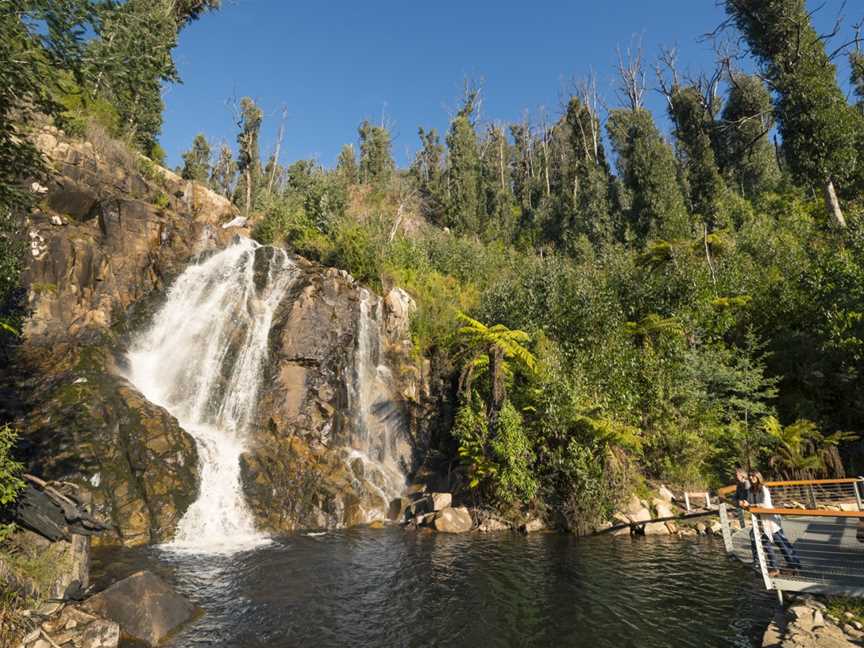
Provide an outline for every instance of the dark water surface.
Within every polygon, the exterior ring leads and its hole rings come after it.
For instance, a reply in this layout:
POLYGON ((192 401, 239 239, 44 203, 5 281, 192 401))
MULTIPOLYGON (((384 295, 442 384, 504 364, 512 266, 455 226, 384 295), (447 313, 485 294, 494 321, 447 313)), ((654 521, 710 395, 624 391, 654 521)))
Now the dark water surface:
POLYGON ((206 615, 186 628, 168 644, 175 648, 207 646, 278 648, 292 646, 566 646, 593 648, 743 647, 756 645, 772 613, 774 599, 746 567, 724 555, 721 542, 709 539, 633 538, 577 538, 557 534, 480 536, 410 533, 397 529, 356 529, 317 536, 293 535, 251 552, 219 557, 171 554, 154 548, 138 550, 99 550, 93 559, 96 582, 104 586, 139 569, 153 570, 206 610, 206 615))

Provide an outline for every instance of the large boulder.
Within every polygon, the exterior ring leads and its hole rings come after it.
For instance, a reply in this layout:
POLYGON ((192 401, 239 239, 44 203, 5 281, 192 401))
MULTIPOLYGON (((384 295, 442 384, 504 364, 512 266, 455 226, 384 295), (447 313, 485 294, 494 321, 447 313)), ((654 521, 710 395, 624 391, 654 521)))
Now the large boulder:
POLYGON ((180 627, 200 614, 200 610, 152 573, 147 571, 140 571, 116 583, 107 589, 89 598, 83 603, 83 607, 92 613, 118 623, 123 634, 136 641, 143 642, 150 646, 157 646, 169 635, 180 627))
POLYGON ((92 498, 94 514, 109 525, 109 533, 95 538, 100 543, 120 543, 130 546, 166 541, 172 537, 177 523, 196 496, 198 479, 197 452, 195 442, 165 410, 147 401, 128 381, 112 373, 113 355, 103 346, 60 344, 54 347, 26 347, 19 352, 16 368, 28 374, 15 382, 20 393, 26 394, 25 409, 19 423, 28 471, 46 479, 75 483, 92 498))
POLYGON ((470 513, 467 508, 463 507, 451 508, 453 507, 442 510, 435 515, 433 525, 436 531, 446 533, 464 533, 471 530, 473 523, 470 513))

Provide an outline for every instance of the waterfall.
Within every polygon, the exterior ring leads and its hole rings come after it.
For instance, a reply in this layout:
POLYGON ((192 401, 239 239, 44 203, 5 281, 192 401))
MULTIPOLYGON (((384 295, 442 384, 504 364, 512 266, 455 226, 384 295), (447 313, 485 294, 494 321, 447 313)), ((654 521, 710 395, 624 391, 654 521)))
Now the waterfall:
POLYGON ((381 318, 381 302, 376 300, 373 307, 370 293, 362 288, 360 301, 354 364, 354 374, 349 391, 349 405, 354 431, 351 438, 351 449, 347 458, 349 462, 362 461, 365 478, 380 496, 383 502, 382 509, 366 512, 368 521, 383 516, 390 501, 402 494, 405 486, 405 476, 394 451, 393 431, 385 413, 388 409, 385 401, 392 398, 393 391, 391 371, 380 362, 381 318))
POLYGON ((200 470, 200 492, 179 523, 175 538, 168 547, 208 552, 231 551, 267 542, 257 531, 243 498, 239 465, 248 427, 254 417, 264 362, 268 351, 268 338, 274 312, 297 276, 294 265, 283 250, 261 246, 249 239, 239 238, 231 246, 186 269, 174 283, 149 329, 134 340, 129 353, 129 378, 148 400, 167 409, 197 442, 200 470))

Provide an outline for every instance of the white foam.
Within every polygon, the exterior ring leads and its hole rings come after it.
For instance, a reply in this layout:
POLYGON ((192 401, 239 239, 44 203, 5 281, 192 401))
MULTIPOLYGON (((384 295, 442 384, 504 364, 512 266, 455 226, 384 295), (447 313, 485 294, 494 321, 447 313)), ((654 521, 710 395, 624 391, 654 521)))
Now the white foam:
POLYGON ((129 352, 129 378, 148 400, 167 409, 196 441, 199 456, 200 488, 198 497, 179 522, 175 538, 166 548, 183 551, 224 553, 248 549, 269 541, 257 531, 241 491, 240 456, 245 451, 248 428, 254 417, 273 315, 297 275, 295 267, 283 250, 272 248, 264 249, 252 240, 240 238, 231 246, 183 272, 168 291, 167 300, 156 315, 150 328, 134 341, 129 352), (260 255, 256 287, 256 249, 260 255))

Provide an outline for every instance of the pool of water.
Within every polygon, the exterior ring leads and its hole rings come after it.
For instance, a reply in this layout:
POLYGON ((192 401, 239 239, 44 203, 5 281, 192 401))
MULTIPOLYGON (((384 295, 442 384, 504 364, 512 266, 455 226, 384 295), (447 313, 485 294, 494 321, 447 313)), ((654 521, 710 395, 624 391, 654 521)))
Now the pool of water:
POLYGON ((219 647, 360 646, 564 646, 595 648, 746 647, 757 645, 773 611, 774 599, 750 570, 724 554, 721 542, 711 539, 574 537, 554 534, 449 535, 386 529, 352 529, 320 535, 293 535, 248 552, 223 557, 168 553, 157 548, 96 550, 94 557, 94 579, 101 587, 142 568, 159 574, 205 610, 204 616, 188 626, 167 645, 176 648, 219 647))

